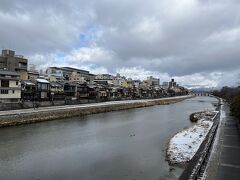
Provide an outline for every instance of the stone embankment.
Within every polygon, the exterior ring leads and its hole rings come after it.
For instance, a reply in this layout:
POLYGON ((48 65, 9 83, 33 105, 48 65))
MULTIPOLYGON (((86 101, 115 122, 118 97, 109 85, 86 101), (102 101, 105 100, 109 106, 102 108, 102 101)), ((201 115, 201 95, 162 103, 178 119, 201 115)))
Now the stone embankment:
POLYGON ((176 97, 166 98, 147 100, 138 100, 116 101, 110 102, 98 103, 79 105, 68 105, 64 106, 46 107, 35 109, 12 110, 8 111, 0 111, 0 127, 12 126, 17 125, 32 123, 51 120, 67 118, 87 115, 106 112, 122 110, 130 109, 135 108, 140 108, 150 106, 159 105, 163 105, 180 102, 181 101, 193 97, 191 96, 180 96, 176 97))

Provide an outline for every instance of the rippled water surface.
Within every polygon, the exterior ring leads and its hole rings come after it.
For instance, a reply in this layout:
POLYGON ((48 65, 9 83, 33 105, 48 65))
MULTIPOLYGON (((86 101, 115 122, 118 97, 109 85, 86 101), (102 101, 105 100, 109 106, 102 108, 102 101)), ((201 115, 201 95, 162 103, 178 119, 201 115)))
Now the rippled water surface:
POLYGON ((216 98, 204 97, 197 97, 174 104, 135 109, 91 115, 90 116, 52 121, 14 127, 4 128, 0 129, 0 180, 25 179, 55 179, 110 180, 146 180, 177 179, 182 172, 182 168, 176 168, 169 172, 169 166, 165 158, 165 149, 170 138, 177 132, 186 127, 190 126, 189 116, 192 112, 210 109, 214 109, 213 103, 217 102, 216 98))

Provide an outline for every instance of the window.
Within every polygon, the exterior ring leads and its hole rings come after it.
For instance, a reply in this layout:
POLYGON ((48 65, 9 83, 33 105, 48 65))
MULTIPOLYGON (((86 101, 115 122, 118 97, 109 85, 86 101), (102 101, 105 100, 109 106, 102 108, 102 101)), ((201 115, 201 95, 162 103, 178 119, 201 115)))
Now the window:
POLYGON ((39 89, 44 90, 48 90, 48 84, 43 84, 45 83, 40 84, 40 82, 38 85, 39 89))
POLYGON ((9 80, 1 80, 1 87, 9 87, 9 80))
POLYGON ((16 81, 16 85, 18 85, 18 81, 16 81))
POLYGON ((12 94, 16 93, 14 92, 16 91, 12 90, 12 94))
POLYGON ((1 90, 1 94, 8 94, 8 90, 1 90))

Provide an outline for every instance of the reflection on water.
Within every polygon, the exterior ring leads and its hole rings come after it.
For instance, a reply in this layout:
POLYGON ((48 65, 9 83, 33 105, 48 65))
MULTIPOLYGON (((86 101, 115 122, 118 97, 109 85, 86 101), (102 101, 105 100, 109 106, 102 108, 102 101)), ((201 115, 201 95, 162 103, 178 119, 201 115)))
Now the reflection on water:
POLYGON ((175 168, 170 171, 170 167, 165 159, 165 149, 169 139, 178 131, 190 125, 189 116, 192 112, 201 111, 208 109, 214 109, 213 103, 217 103, 216 99, 208 97, 197 97, 175 104, 136 109, 98 114, 84 117, 45 122, 41 123, 0 129, 0 179, 83 179, 96 180, 103 179, 118 180, 143 179, 141 180, 177 179, 182 172, 182 168, 175 168))

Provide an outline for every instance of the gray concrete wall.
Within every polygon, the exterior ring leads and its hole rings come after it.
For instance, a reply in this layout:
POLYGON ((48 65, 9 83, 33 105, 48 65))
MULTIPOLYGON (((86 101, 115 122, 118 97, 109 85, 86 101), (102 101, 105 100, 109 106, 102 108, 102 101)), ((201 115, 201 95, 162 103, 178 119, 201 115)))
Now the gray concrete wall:
MULTIPOLYGON (((75 105, 79 104, 94 103, 103 102, 107 100, 102 99, 83 99, 81 100, 56 100, 52 102, 50 101, 39 101, 33 102, 31 101, 15 102, 1 103, 0 101, 0 111, 14 110, 23 109, 34 108, 34 104, 35 102, 35 108, 36 106, 41 107, 57 106, 66 105, 75 105)), ((131 98, 123 98, 120 100, 131 100, 131 98)), ((113 101, 117 99, 111 99, 113 100, 108 100, 109 101, 113 101)))
POLYGON ((88 101, 84 100, 82 101, 81 99, 80 101, 74 100, 68 101, 62 100, 58 100, 53 102, 49 101, 44 101, 36 102, 28 101, 20 102, 4 103, 0 103, 0 111, 12 110, 23 109, 33 108, 34 104, 34 103, 39 107, 40 107, 57 106, 69 104, 75 104, 88 103, 88 101))
POLYGON ((186 96, 184 97, 164 99, 159 99, 155 100, 138 102, 115 104, 110 104, 98 106, 98 105, 93 106, 77 107, 63 109, 59 110, 57 109, 55 110, 37 111, 32 110, 34 111, 27 113, 25 113, 23 109, 23 113, 18 113, 11 115, 1 115, 0 120, 0 127, 11 126, 25 124, 38 122, 50 120, 60 119, 86 115, 100 113, 114 111, 130 109, 134 108, 138 108, 157 105, 163 105, 172 103, 176 103, 188 98, 191 98, 191 96, 186 96))

